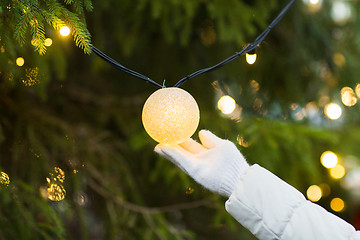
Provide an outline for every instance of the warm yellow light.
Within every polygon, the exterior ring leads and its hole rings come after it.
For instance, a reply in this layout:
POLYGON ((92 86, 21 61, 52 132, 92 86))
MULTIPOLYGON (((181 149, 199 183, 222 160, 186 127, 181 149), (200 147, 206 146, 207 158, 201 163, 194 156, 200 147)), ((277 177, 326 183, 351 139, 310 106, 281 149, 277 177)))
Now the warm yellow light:
POLYGON ((142 122, 147 133, 156 141, 164 144, 178 144, 183 142, 192 136, 198 127, 199 121, 199 108, 194 98, 187 92, 180 88, 170 87, 160 89, 153 93, 145 102, 142 113, 142 122))
POLYGON ((340 67, 344 66, 346 64, 346 60, 343 54, 339 53, 335 53, 333 56, 333 60, 336 65, 340 67))
POLYGON ((330 203, 330 205, 331 209, 337 212, 341 212, 345 207, 345 204, 343 200, 339 198, 334 198, 330 203))
POLYGON ((322 195, 322 191, 320 187, 316 185, 314 185, 310 186, 307 190, 306 195, 307 193, 307 198, 312 201, 315 202, 319 201, 321 199, 322 195))
POLYGON ((319 2, 319 0, 309 0, 310 3, 314 5, 318 4, 319 2))
POLYGON ((66 191, 62 185, 57 185, 59 184, 52 183, 47 189, 48 195, 48 199, 52 200, 53 201, 60 201, 64 199, 66 194, 66 191))
POLYGON ((357 84, 355 88, 355 91, 358 98, 360 98, 360 84, 357 84))
MULTIPOLYGON (((10 182, 9 176, 4 172, 0 172, 0 185, 1 185, 8 186, 10 182)), ((0 187, 1 190, 1 186, 0 187)))
POLYGON ((52 39, 50 38, 46 38, 44 42, 44 45, 48 47, 52 45, 52 39))
POLYGON ((246 53, 246 59, 247 63, 251 65, 252 64, 254 64, 257 58, 257 54, 255 53, 256 54, 252 54, 246 53))
POLYGON ((321 164, 326 168, 332 168, 336 166, 338 162, 338 158, 336 154, 330 151, 326 151, 320 156, 321 164))
POLYGON ((328 103, 330 104, 326 104, 324 111, 326 116, 330 119, 332 120, 336 120, 339 119, 342 114, 342 110, 340 106, 338 104, 334 103, 328 103))
POLYGON ((355 93, 353 89, 349 87, 343 87, 341 90, 341 97, 342 101, 345 106, 353 106, 357 103, 357 99, 355 93))
POLYGON ((19 66, 23 66, 24 64, 24 58, 20 57, 19 56, 16 60, 16 64, 19 66))
POLYGON ((330 169, 330 173, 331 177, 333 177, 335 179, 340 179, 344 176, 346 172, 344 166, 343 166, 339 164, 334 167, 330 169))
POLYGON ((67 37, 70 33, 70 28, 66 26, 62 26, 59 31, 60 31, 60 34, 65 37, 66 35, 67 37))
POLYGON ((224 114, 230 114, 234 111, 236 107, 236 103, 234 99, 231 97, 227 95, 223 96, 218 100, 218 109, 224 114))

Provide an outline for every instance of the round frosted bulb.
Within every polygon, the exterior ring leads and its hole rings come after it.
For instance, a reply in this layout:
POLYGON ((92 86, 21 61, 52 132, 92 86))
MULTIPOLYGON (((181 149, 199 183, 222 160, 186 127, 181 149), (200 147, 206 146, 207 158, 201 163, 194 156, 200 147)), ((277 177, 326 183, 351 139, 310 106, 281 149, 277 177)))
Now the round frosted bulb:
POLYGON ((198 127, 199 121, 199 108, 194 98, 189 93, 182 89, 174 87, 167 88, 163 88, 156 91, 147 99, 144 105, 142 113, 142 122, 147 133, 156 141, 163 144, 178 144, 183 142, 192 136, 198 127))

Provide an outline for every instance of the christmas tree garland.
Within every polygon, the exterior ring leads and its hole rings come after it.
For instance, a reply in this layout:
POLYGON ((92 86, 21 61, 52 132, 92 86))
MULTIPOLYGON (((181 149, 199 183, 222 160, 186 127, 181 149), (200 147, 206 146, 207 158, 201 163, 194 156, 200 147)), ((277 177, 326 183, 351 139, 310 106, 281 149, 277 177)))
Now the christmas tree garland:
MULTIPOLYGON (((291 0, 271 23, 255 40, 255 41, 251 43, 246 45, 240 52, 237 52, 233 55, 211 67, 205 68, 197 71, 183 78, 176 83, 173 87, 180 87, 189 80, 201 74, 209 72, 219 68, 231 62, 240 56, 244 54, 252 52, 256 50, 256 49, 269 33, 283 17, 289 9, 297 0, 291 0)), ((133 76, 141 79, 158 87, 163 88, 165 87, 165 84, 162 85, 147 77, 143 75, 120 64, 108 56, 92 45, 91 50, 98 56, 115 67, 133 76)))

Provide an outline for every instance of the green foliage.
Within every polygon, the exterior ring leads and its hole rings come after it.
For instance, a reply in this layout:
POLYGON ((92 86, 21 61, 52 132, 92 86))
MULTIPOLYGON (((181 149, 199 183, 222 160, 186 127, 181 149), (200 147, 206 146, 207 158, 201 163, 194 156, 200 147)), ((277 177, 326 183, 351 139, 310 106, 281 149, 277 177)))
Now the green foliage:
MULTIPOLYGON (((256 37, 267 25, 283 6, 277 1, 239 1, 120 0, 95 1, 85 0, 1 0, 0 5, 0 170, 9 175, 10 183, 7 188, 0 187, 0 239, 229 239, 256 239, 224 210, 225 199, 207 191, 168 161, 154 154, 155 143, 146 134, 141 123, 142 104, 155 88, 114 69, 96 56, 82 54, 90 51, 90 32, 97 47, 121 63, 162 83, 165 78, 168 87, 182 77, 201 68, 212 65, 229 56, 256 37), (55 166, 65 171, 65 198, 60 201, 52 201, 46 197, 49 177, 55 166), (70 27, 76 44, 82 51, 70 44, 73 40, 59 37, 56 31, 65 25, 70 27), (16 66, 15 61, 20 56, 25 59, 24 67, 16 66), (46 37, 53 38, 53 44, 45 48, 43 44, 46 37)), ((359 106, 343 107, 343 117, 338 121, 330 121, 323 115, 324 100, 341 102, 339 91, 344 86, 356 87, 358 79, 357 57, 360 51, 356 29, 359 19, 340 25, 335 24, 329 16, 331 3, 323 1, 323 11, 309 12, 305 4, 299 0, 258 49, 258 61, 253 65, 246 64, 243 57, 221 69, 189 81, 184 86, 197 100, 201 113, 200 128, 209 129, 219 136, 234 141, 250 164, 259 164, 272 171, 304 193, 310 184, 328 183, 333 191, 319 203, 329 210, 328 203, 332 197, 342 197, 349 204, 343 216, 348 222, 355 218, 357 206, 349 191, 343 189, 339 181, 330 179, 328 173, 320 164, 319 157, 324 150, 334 150, 343 160, 350 156, 357 162, 360 155, 359 144, 359 106), (222 115, 216 107, 217 101, 224 94, 231 95, 239 105, 235 114, 222 115), (336 64, 333 57, 335 53, 343 54, 346 62, 342 65, 336 64), (316 118, 306 115, 309 102, 316 107, 316 118)), ((360 3, 352 2, 356 14, 360 3)))
POLYGON ((0 30, 4 35, 8 35, 12 34, 14 38, 21 46, 24 45, 29 38, 27 33, 30 33, 30 38, 35 51, 42 55, 46 52, 45 40, 46 36, 46 27, 45 23, 49 24, 56 31, 66 24, 70 28, 76 45, 84 50, 85 53, 90 54, 91 51, 90 46, 91 42, 90 38, 90 34, 86 27, 84 20, 80 20, 80 15, 83 19, 84 13, 83 5, 88 10, 92 10, 92 4, 90 0, 78 1, 65 1, 65 3, 73 6, 74 12, 69 10, 59 2, 57 0, 43 1, 27 1, 17 0, 12 2, 4 1, 0 3, 1 8, 6 10, 0 13, 3 20, 6 24, 10 24, 10 28, 3 26, 0 30))

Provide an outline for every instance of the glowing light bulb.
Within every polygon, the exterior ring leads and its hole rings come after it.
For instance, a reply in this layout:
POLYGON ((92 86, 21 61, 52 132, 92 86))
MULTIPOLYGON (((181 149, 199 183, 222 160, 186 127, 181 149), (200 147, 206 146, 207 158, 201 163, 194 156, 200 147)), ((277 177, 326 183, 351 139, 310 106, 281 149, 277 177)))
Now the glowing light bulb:
POLYGON ((336 120, 339 119, 342 114, 342 112, 341 108, 338 104, 334 103, 328 103, 330 104, 326 104, 325 107, 324 111, 326 116, 330 119, 332 120, 336 120))
POLYGON ((315 5, 319 3, 319 0, 309 0, 309 3, 315 5))
POLYGON ((234 99, 231 97, 227 95, 223 96, 218 100, 218 109, 224 114, 230 114, 234 111, 236 107, 236 103, 234 99))
POLYGON ((326 151, 320 156, 321 164, 326 168, 330 168, 328 169, 335 167, 338 163, 338 158, 336 154, 330 151, 326 151))
POLYGON ((340 198, 334 198, 330 203, 330 205, 331 209, 337 212, 341 212, 343 209, 344 211, 345 205, 344 201, 340 198))
POLYGON ((19 56, 16 60, 16 64, 19 66, 23 66, 24 64, 24 58, 20 57, 19 56))
POLYGON ((251 65, 254 64, 257 58, 257 54, 255 53, 256 54, 252 54, 246 53, 246 59, 247 63, 251 65))
POLYGON ((180 88, 170 87, 168 88, 163 88, 156 91, 147 99, 144 105, 142 113, 142 122, 147 133, 156 141, 165 144, 178 144, 183 142, 192 136, 198 127, 200 114, 198 106, 194 98, 187 92, 180 88))
POLYGON ((339 179, 343 178, 346 172, 344 167, 341 165, 339 164, 334 167, 330 169, 330 173, 331 177, 333 177, 335 179, 339 179))
POLYGON ((307 194, 308 199, 314 202, 316 202, 320 200, 322 196, 322 191, 320 187, 316 185, 314 185, 310 186, 307 190, 306 194, 307 194))
POLYGON ((44 42, 44 45, 48 47, 52 45, 52 39, 50 38, 46 38, 44 42))
POLYGON ((66 26, 62 26, 59 31, 61 35, 65 37, 69 35, 70 33, 70 28, 66 26))

